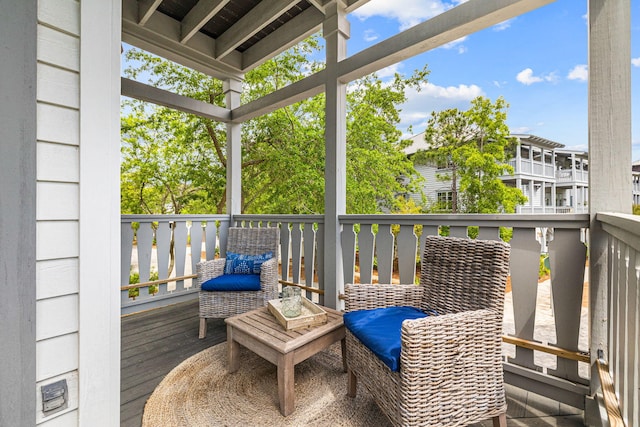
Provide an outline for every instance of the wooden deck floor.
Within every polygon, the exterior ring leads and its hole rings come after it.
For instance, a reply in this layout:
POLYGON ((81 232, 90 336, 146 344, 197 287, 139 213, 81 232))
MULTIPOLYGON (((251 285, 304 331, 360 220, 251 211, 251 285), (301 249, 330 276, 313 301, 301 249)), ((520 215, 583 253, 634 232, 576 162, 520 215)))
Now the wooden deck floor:
MULTIPOLYGON (((130 427, 140 427, 145 402, 159 383, 173 368, 192 355, 226 340, 226 328, 223 320, 209 320, 207 339, 198 340, 198 300, 190 301, 163 308, 123 317, 121 324, 122 335, 121 358, 121 426, 130 427)), ((511 386, 507 386, 508 410, 508 426, 575 427, 583 425, 582 411, 576 409, 511 386)), ((490 420, 473 426, 481 427, 491 426, 490 420)))
POLYGON ((226 340, 226 327, 223 320, 213 319, 208 322, 208 333, 206 338, 202 340, 198 339, 199 320, 198 315, 198 304, 196 300, 128 316, 121 319, 121 426, 132 427, 140 427, 145 402, 162 379, 175 367, 189 357, 211 346, 226 340))

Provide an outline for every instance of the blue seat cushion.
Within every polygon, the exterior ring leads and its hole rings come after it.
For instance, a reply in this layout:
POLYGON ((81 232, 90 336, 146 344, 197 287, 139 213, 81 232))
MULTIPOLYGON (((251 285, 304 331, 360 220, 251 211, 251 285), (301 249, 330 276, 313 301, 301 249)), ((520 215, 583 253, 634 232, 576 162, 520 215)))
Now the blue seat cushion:
POLYGON ((379 308, 368 310, 360 310, 344 313, 344 326, 393 371, 399 371, 400 365, 401 337, 401 329, 403 320, 423 318, 436 313, 432 310, 428 314, 417 308, 406 306, 379 308))
POLYGON ((260 274, 224 274, 222 275, 206 281, 201 285, 201 289, 205 291, 257 291, 261 290, 260 279, 260 274))
POLYGON ((232 252, 226 252, 225 270, 224 271, 225 274, 260 274, 262 263, 273 257, 273 252, 269 251, 262 254, 254 255, 239 254, 232 252))

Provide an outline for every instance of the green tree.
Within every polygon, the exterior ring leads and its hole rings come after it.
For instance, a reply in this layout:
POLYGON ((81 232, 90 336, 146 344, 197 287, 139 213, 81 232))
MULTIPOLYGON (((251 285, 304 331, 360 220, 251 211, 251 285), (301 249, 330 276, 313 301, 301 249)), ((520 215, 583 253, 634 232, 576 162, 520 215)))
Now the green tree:
POLYGON ((431 162, 449 169, 450 173, 442 175, 439 179, 451 181, 452 203, 451 209, 453 213, 514 213, 517 205, 525 203, 526 199, 519 189, 505 185, 500 176, 513 173, 513 169, 508 163, 507 155, 516 143, 515 139, 510 137, 509 129, 506 123, 506 112, 508 105, 502 97, 498 98, 494 103, 483 97, 478 97, 471 101, 471 108, 466 111, 451 109, 432 113, 425 131, 425 138, 428 148, 414 156, 416 162, 431 162))
MULTIPOLYGON (((226 208, 226 130, 224 124, 134 100, 123 102, 122 133, 123 137, 122 188, 122 211, 132 213, 223 213, 226 208)), ((320 213, 324 212, 324 93, 243 123, 242 131, 242 209, 244 213, 288 213, 299 214, 320 213)), ((417 88, 427 75, 427 70, 419 70, 408 78, 395 77, 391 83, 384 84, 374 74, 352 83, 348 91, 347 142, 347 212, 352 213, 378 213, 382 207, 393 209, 397 206, 396 195, 414 191, 419 177, 401 149, 406 145, 397 129, 399 118, 398 106, 406 100, 404 89, 410 86, 417 88)), ((153 85, 220 106, 224 105, 221 83, 215 79, 133 48, 127 55, 129 66, 124 74, 129 77, 147 76, 153 85)), ((323 64, 309 61, 309 56, 319 48, 316 38, 312 37, 302 44, 285 52, 245 75, 242 102, 249 102, 294 82, 322 68, 323 64)))

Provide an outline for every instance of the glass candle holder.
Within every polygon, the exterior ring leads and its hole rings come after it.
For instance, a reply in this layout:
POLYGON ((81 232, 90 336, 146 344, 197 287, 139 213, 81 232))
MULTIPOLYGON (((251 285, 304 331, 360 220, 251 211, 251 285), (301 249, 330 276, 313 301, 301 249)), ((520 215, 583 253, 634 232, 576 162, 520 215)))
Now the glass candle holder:
POLYGON ((282 314, 286 317, 290 318, 299 316, 301 312, 302 305, 301 292, 300 288, 293 286, 287 286, 283 288, 282 295, 282 314))

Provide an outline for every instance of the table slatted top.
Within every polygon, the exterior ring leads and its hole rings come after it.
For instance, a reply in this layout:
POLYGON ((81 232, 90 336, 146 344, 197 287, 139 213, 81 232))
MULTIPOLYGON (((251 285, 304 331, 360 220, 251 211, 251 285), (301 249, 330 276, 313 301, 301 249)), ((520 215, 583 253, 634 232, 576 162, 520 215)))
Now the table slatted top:
POLYGON ((267 307, 264 307, 245 313, 227 318, 225 322, 236 331, 240 331, 273 348, 282 353, 286 353, 296 349, 330 332, 343 327, 343 317, 341 312, 326 307, 322 307, 327 313, 327 323, 321 325, 302 328, 294 330, 286 330, 269 311, 267 307))

